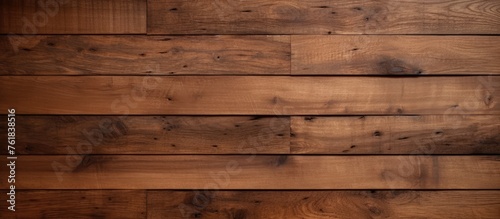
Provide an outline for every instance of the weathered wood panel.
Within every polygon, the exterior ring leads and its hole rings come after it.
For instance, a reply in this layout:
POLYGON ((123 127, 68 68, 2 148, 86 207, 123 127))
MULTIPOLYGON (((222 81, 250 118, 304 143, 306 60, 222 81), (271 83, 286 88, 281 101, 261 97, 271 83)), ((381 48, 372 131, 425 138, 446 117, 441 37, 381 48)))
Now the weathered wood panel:
MULTIPOLYGON (((78 190, 58 190, 54 191, 44 190, 16 190, 16 212, 11 212, 3 203, 0 213, 3 219, 12 218, 127 218, 134 219, 147 217, 146 208, 146 191, 140 190, 90 190, 86 191, 78 190)), ((10 192, 5 190, 1 190, 3 194, 10 192)))
MULTIPOLYGON (((1 206, 0 218, 376 218, 500 218, 500 107, 498 103, 500 81, 500 4, 499 0, 349 0, 343 1, 303 0, 214 0, 198 1, 176 0, 89 0, 22 0, 0 2, 0 93, 0 109, 16 108, 16 214, 1 206)), ((7 179, 11 166, 0 169, 0 178, 7 179)), ((0 180, 0 188, 9 188, 7 180, 0 180)), ((6 133, 6 126, 0 126, 0 133, 6 133)), ((8 136, 0 134, 0 142, 8 136)))
POLYGON ((437 116, 379 116, 345 117, 292 117, 291 122, 291 152, 298 154, 500 154, 500 117, 496 115, 487 116, 453 115, 437 116))
POLYGON ((277 1, 267 0, 246 1, 230 0, 184 1, 180 0, 148 0, 148 33, 153 34, 500 34, 500 2, 495 0, 464 0, 452 1, 430 0, 423 1, 415 0, 403 0, 399 1, 385 0, 357 0, 339 1, 317 0, 310 1, 294 0, 277 1))
POLYGON ((314 74, 329 75, 346 75, 350 74, 361 75, 425 75, 429 74, 450 75, 456 75, 465 74, 470 75, 485 74, 500 74, 500 46, 500 37, 494 36, 376 36, 292 36, 292 75, 310 75, 314 74))
POLYGON ((244 218, 249 219, 272 218, 402 218, 487 218, 496 219, 500 214, 500 191, 408 191, 404 190, 382 191, 370 190, 372 191, 220 191, 210 192, 200 191, 196 192, 190 191, 148 191, 148 218, 208 218, 221 219, 244 218))
POLYGON ((5 109, 15 107, 17 114, 144 114, 209 115, 312 115, 337 114, 341 115, 396 114, 500 114, 500 106, 497 102, 497 98, 500 94, 500 77, 430 77, 408 78, 366 77, 300 77, 252 76, 239 77, 235 76, 213 76, 135 77, 89 76, 82 77, 60 76, 1 76, 0 81, 0 96, 4 97, 0 104, 0 108, 5 109))
MULTIPOLYGON (((16 188, 21 189, 279 189, 444 189, 500 189, 500 160, 498 156, 312 156, 228 155, 166 155, 160 156, 118 155, 48 156, 20 155, 16 161, 16 188)), ((7 177, 7 171, 4 167, 0 172, 0 176, 7 177)), ((0 181, 0 186, 6 187, 7 181, 0 181)))
MULTIPOLYGON (((292 117, 291 149, 290 150, 290 123, 288 117, 250 117, 149 116, 18 116, 16 129, 18 154, 196 154, 230 154, 249 153, 251 149, 256 153, 285 153, 304 154, 498 154, 500 120, 499 116, 447 115, 445 116, 379 116, 345 117, 318 117, 314 116, 292 117)), ((0 132, 5 131, 5 127, 0 127, 0 132)), ((6 140, 6 135, 0 138, 6 140)))
POLYGON ((223 74, 246 75, 258 74, 271 75, 290 75, 290 36, 284 36, 132 36, 116 36, 51 35, 49 36, 0 36, 0 49, 5 52, 0 53, 0 74, 5 75, 172 75, 223 74))
POLYGON ((24 35, 43 34, 133 34, 146 33, 146 24, 147 4, 147 0, 124 0, 120 1, 106 0, 88 0, 84 1, 64 0, 20 0, 18 1, 0 1, 0 34, 20 34, 24 35))
MULTIPOLYGON (((288 117, 268 117, 246 116, 232 117, 159 116, 23 116, 16 116, 16 153, 21 154, 242 154, 257 153, 278 154, 289 153, 290 122, 288 117)), ((6 126, 0 127, 0 133, 7 133, 6 126)), ((0 140, 6 142, 8 135, 1 135, 0 140)), ((5 149, 1 154, 7 154, 5 149)))

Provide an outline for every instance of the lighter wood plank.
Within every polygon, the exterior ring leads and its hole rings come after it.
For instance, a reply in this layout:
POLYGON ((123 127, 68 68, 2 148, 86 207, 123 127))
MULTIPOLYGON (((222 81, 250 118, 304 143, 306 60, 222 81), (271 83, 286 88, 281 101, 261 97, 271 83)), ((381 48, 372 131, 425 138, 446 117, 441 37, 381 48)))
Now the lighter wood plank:
POLYGON ((0 53, 0 74, 5 75, 172 75, 223 74, 246 75, 258 74, 269 75, 290 75, 290 36, 198 36, 194 37, 186 36, 108 36, 54 35, 52 36, 0 36, 0 49, 6 52, 0 53))
POLYGON ((256 219, 265 218, 395 218, 487 218, 496 219, 500 213, 500 191, 380 191, 370 191, 234 191, 195 192, 191 191, 148 191, 148 218, 205 218, 229 219, 236 218, 256 219))
POLYGON ((389 75, 414 75, 429 74, 450 75, 465 74, 469 75, 484 74, 500 74, 500 46, 500 37, 494 36, 292 36, 292 74, 299 75, 319 74, 326 75, 360 74, 389 75))
POLYGON ((456 116, 448 115, 446 116, 379 116, 345 117, 292 117, 291 122, 292 137, 291 142, 291 152, 299 154, 486 154, 491 153, 500 154, 500 119, 499 115, 485 116, 456 116))
POLYGON ((228 0, 189 1, 177 0, 148 0, 148 34, 155 34, 500 34, 500 2, 493 0, 464 0, 452 1, 430 0, 423 1, 415 0, 403 0, 399 1, 383 0, 360 0, 338 1, 318 0, 310 1, 292 0, 280 1, 264 0, 250 1, 228 0))
POLYGON ((0 95, 3 99, 0 103, 0 108, 16 108, 18 114, 153 114, 230 115, 294 115, 355 114, 359 115, 380 114, 500 114, 500 106, 497 102, 497 98, 500 94, 500 77, 430 77, 408 78, 360 77, 250 77, 213 76, 143 77, 128 77, 88 76, 84 77, 56 76, 1 76, 0 81, 0 95))
MULTIPOLYGON (((217 155, 191 156, 193 155, 133 156, 128 155, 42 156, 24 155, 16 159, 16 188, 21 189, 500 189, 500 160, 498 156, 287 156, 217 155)), ((7 177, 7 168, 1 168, 0 173, 2 177, 7 177)), ((0 181, 0 186, 6 187, 7 181, 0 181)))
MULTIPOLYGON (((16 116, 16 153, 21 154, 173 154, 242 154, 257 153, 278 154, 289 153, 290 122, 288 117, 205 117, 178 116, 39 116, 16 116)), ((7 135, 1 135, 0 140, 7 142, 7 135)), ((6 127, 0 127, 0 132, 7 133, 6 127)), ((7 150, 0 153, 6 154, 7 150)))
MULTIPOLYGON (((20 190, 16 190, 16 211, 12 212, 3 207, 0 210, 0 214, 4 219, 11 218, 128 218, 132 219, 141 218, 146 218, 146 192, 141 190, 92 190, 88 191, 76 190, 57 191, 39 190, 28 191, 20 190)), ((2 194, 10 191, 2 190, 2 194)))
POLYGON ((63 0, 22 0, 18 1, 0 1, 0 34, 20 34, 24 35, 45 34, 137 34, 146 32, 146 24, 147 4, 146 0, 124 0, 120 1, 104 0, 89 0, 85 1, 63 0))

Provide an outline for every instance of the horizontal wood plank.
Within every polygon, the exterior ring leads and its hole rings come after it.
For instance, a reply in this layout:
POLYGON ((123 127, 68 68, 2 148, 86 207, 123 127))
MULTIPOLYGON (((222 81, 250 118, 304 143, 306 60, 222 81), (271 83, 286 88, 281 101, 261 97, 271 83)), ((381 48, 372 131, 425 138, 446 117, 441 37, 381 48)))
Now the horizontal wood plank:
MULTIPOLYGON (((16 153, 21 154, 172 154, 244 154, 255 153, 280 154, 289 153, 290 122, 288 117, 259 117, 253 116, 223 117, 162 116, 24 116, 16 116, 16 153)), ((7 133, 6 126, 0 128, 0 133, 7 133)), ((0 140, 7 142, 7 135, 1 135, 0 140)), ((1 154, 7 154, 5 149, 1 154)))
POLYGON ((292 117, 291 122, 291 152, 298 154, 500 154, 500 119, 499 115, 485 116, 452 115, 440 116, 432 115, 430 116, 379 116, 345 117, 292 117))
POLYGON ((346 75, 350 74, 359 75, 425 75, 429 74, 448 75, 455 75, 500 74, 500 46, 500 37, 494 36, 392 36, 292 36, 292 74, 297 75, 346 75))
POLYGON ((344 115, 395 114, 500 114, 500 106, 497 99, 500 95, 500 77, 420 77, 416 78, 358 77, 302 77, 250 76, 241 77, 233 76, 187 76, 157 77, 153 76, 139 77, 88 76, 82 77, 60 76, 0 76, 0 95, 3 99, 0 103, 0 109, 15 108, 18 114, 126 114, 223 115, 328 115, 335 114, 344 115))
POLYGON ((89 0, 85 1, 65 0, 20 0, 18 1, 0 1, 0 34, 19 34, 24 35, 47 34, 135 34, 146 33, 146 28, 147 0, 124 0, 120 1, 106 0, 89 0))
POLYGON ((5 75, 197 75, 216 74, 253 75, 290 75, 290 36, 141 36, 119 36, 51 35, 49 36, 0 36, 0 48, 3 52, 0 56, 0 74, 5 75))
MULTIPOLYGON (((132 219, 141 218, 146 218, 146 192, 142 190, 81 190, 67 190, 63 191, 59 190, 54 191, 44 190, 16 190, 16 195, 15 199, 16 203, 15 212, 8 210, 6 204, 2 204, 2 208, 0 210, 0 214, 3 219, 14 218, 128 218, 132 219)), ((1 190, 3 195, 11 191, 5 190, 1 190)))
POLYGON ((318 0, 311 1, 293 0, 280 1, 264 0, 249 1, 229 0, 185 1, 181 0, 148 0, 148 34, 155 34, 500 34, 500 2, 495 0, 466 0, 452 1, 430 0, 425 1, 413 0, 394 1, 390 0, 356 0, 340 1, 318 0))
MULTIPOLYGON (((62 156, 19 155, 16 161, 16 188, 21 189, 275 189, 279 190, 284 189, 500 189, 500 160, 498 156, 317 156, 259 155, 206 155, 202 156, 190 155, 149 155, 145 156, 135 155, 72 155, 62 156)), ((0 175, 7 179, 7 168, 1 168, 0 175)), ((7 187, 7 181, 0 181, 0 187, 7 187)))
POLYGON ((195 192, 189 191, 148 191, 148 218, 170 218, 174 219, 189 218, 227 219, 236 218, 256 219, 265 218, 396 218, 487 218, 496 219, 500 213, 500 191, 409 191, 405 190, 391 191, 379 191, 374 190, 370 191, 221 191, 209 192, 199 191, 195 192))
MULTIPOLYGON (((24 116, 16 117, 17 154, 246 154, 250 153, 269 154, 291 153, 298 154, 500 154, 499 143, 500 118, 495 115, 490 115, 400 116, 323 117, 319 116, 292 117, 291 124, 288 117, 233 116, 225 117, 195 116, 24 116)), ((6 127, 0 127, 0 132, 7 132, 6 127)), ((7 136, 0 136, 0 140, 6 141, 7 136)))

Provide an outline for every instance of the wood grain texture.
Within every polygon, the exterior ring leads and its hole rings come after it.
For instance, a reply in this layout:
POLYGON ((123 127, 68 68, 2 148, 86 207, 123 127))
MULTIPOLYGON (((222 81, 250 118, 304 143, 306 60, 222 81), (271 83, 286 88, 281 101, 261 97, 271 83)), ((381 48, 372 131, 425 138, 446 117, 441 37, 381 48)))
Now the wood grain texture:
POLYGON ((284 36, 160 36, 118 36, 52 35, 50 36, 0 36, 0 48, 3 52, 0 56, 0 74, 5 75, 187 75, 207 74, 262 75, 290 75, 290 36, 284 36))
MULTIPOLYGON (((16 190, 16 212, 8 211, 6 205, 2 203, 2 207, 0 213, 3 219, 14 218, 128 218, 132 219, 141 218, 146 218, 146 192, 142 190, 91 190, 87 191, 77 190, 54 191, 44 190, 16 190)), ((4 194, 10 191, 1 190, 4 194)))
MULTIPOLYGON (((242 117, 212 117, 178 116, 39 116, 16 116, 16 153, 21 154, 173 154, 242 154, 257 153, 278 154, 289 153, 290 122, 288 117, 258 117, 254 116, 242 117)), ((0 127, 0 133, 7 133, 6 127, 0 127)), ((2 135, 0 140, 7 142, 7 135, 2 135)), ((6 150, 0 152, 6 154, 6 150)))
POLYGON ((485 116, 448 115, 438 116, 379 116, 345 117, 291 117, 291 153, 302 154, 500 154, 500 119, 499 115, 485 116))
MULTIPOLYGON (((134 155, 117 155, 51 156, 19 155, 16 161, 16 189, 216 189, 339 189, 500 189, 500 160, 498 156, 293 156, 281 155, 277 156, 263 155, 206 155, 202 156, 190 155, 150 155, 146 156, 134 155)), ((7 171, 4 167, 0 172, 0 176, 7 178, 7 171)), ((0 181, 0 187, 6 187, 7 181, 0 181)))
POLYGON ((362 77, 305 77, 247 76, 243 77, 231 76, 216 76, 134 77, 90 76, 81 77, 61 76, 1 76, 0 81, 0 96, 4 97, 0 104, 0 108, 15 108, 18 114, 127 114, 224 115, 313 115, 336 114, 340 115, 397 114, 500 114, 500 106, 497 102, 500 95, 500 77, 424 77, 412 78, 362 77))
POLYGON ((494 36, 392 36, 292 36, 292 74, 299 75, 319 74, 324 75, 345 75, 349 74, 362 75, 417 75, 426 74, 453 75, 500 74, 500 46, 500 37, 494 36))
MULTIPOLYGON (((500 119, 497 115, 485 116, 457 115, 431 116, 379 116, 345 117, 318 117, 314 116, 292 117, 290 134, 290 122, 288 117, 231 116, 227 117, 183 116, 18 116, 16 130, 17 139, 17 154, 244 154, 253 152, 261 154, 280 154, 284 153, 303 154, 499 154, 500 119)), ((6 127, 0 127, 0 132, 6 132, 6 127)), ((6 141, 7 136, 0 136, 0 140, 6 141)))
POLYGON ((186 1, 180 0, 148 0, 148 34, 155 34, 500 34, 500 2, 493 0, 463 0, 453 1, 429 0, 425 1, 411 0, 394 1, 388 0, 359 0, 339 1, 317 0, 310 1, 292 0, 278 1, 264 0, 250 1, 228 0, 186 1))
POLYGON ((20 34, 24 35, 45 34, 135 34, 146 33, 146 16, 147 4, 146 0, 124 0, 120 1, 106 0, 89 0, 85 1, 69 0, 20 0, 18 1, 0 1, 0 34, 20 34))
POLYGON ((372 191, 232 191, 199 192, 179 191, 148 191, 148 218, 202 218, 225 219, 242 218, 249 219, 272 218, 372 218, 485 218, 497 219, 500 214, 500 191, 409 191, 405 190, 381 191, 372 190, 372 191))

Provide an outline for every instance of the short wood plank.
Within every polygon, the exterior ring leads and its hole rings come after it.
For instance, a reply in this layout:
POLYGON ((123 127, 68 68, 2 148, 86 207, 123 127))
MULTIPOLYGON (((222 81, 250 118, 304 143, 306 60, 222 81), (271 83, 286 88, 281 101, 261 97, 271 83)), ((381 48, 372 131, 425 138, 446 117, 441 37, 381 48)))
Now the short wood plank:
POLYGON ((464 0, 452 1, 430 0, 423 1, 415 0, 403 0, 399 1, 385 0, 356 0, 340 1, 318 0, 311 1, 293 0, 278 1, 266 0, 247 1, 235 0, 218 0, 196 1, 170 0, 148 0, 148 34, 155 34, 500 34, 500 2, 495 0, 464 0))
POLYGON ((0 109, 15 108, 18 114, 126 114, 225 115, 323 115, 340 114, 338 115, 398 114, 500 114, 500 106, 497 99, 500 95, 500 77, 430 77, 408 78, 364 77, 328 77, 220 76, 134 77, 90 76, 82 77, 60 76, 1 76, 0 81, 0 95, 3 99, 0 103, 0 109))
MULTIPOLYGON (((289 153, 290 122, 288 117, 233 116, 227 117, 167 116, 31 116, 16 116, 16 153, 21 154, 156 154, 248 154, 255 153, 280 154, 289 153)), ((7 133, 6 127, 0 127, 0 132, 7 133)), ((7 135, 2 135, 0 140, 7 141, 7 135)), ((0 152, 6 154, 6 150, 0 152)))
POLYGON ((395 218, 485 218, 497 219, 500 214, 500 191, 412 191, 404 190, 382 191, 372 190, 370 191, 212 191, 208 192, 202 191, 148 191, 148 218, 171 218, 175 219, 188 218, 206 218, 210 219, 233 218, 258 219, 263 218, 395 218))
MULTIPOLYGON (((57 190, 53 191, 45 190, 15 190, 16 195, 15 200, 16 202, 15 213, 7 209, 8 203, 1 205, 0 214, 4 219, 11 218, 128 218, 132 219, 141 218, 146 218, 146 192, 142 190, 90 190, 86 191, 82 190, 57 190)), ((1 190, 3 195, 10 192, 7 190, 1 190)))
MULTIPOLYGON (((500 189, 500 160, 498 156, 337 156, 237 155, 165 155, 161 156, 155 155, 144 156, 136 155, 65 155, 54 156, 22 155, 16 159, 16 188, 21 189, 252 189, 412 189, 500 189)), ((7 168, 1 168, 0 176, 7 178, 7 168)), ((7 181, 0 181, 0 186, 6 187, 7 181)))
POLYGON ((292 75, 346 75, 350 74, 359 75, 471 75, 500 74, 500 46, 500 37, 494 36, 292 36, 292 75))
POLYGON ((238 75, 290 75, 290 36, 128 36, 115 35, 107 36, 64 35, 34 36, 7 36, 0 36, 0 49, 6 52, 0 53, 0 74, 5 75, 199 75, 214 74, 225 75, 229 74, 238 75))
POLYGON ((291 117, 291 152, 298 154, 500 154, 500 117, 496 115, 489 116, 451 115, 431 115, 427 116, 387 116, 319 117, 312 116, 302 117, 291 117))
POLYGON ((146 0, 124 0, 120 1, 106 0, 89 0, 85 1, 63 0, 21 0, 17 1, 0 1, 0 34, 30 35, 41 34, 137 34, 146 33, 146 24, 147 4, 146 0))

